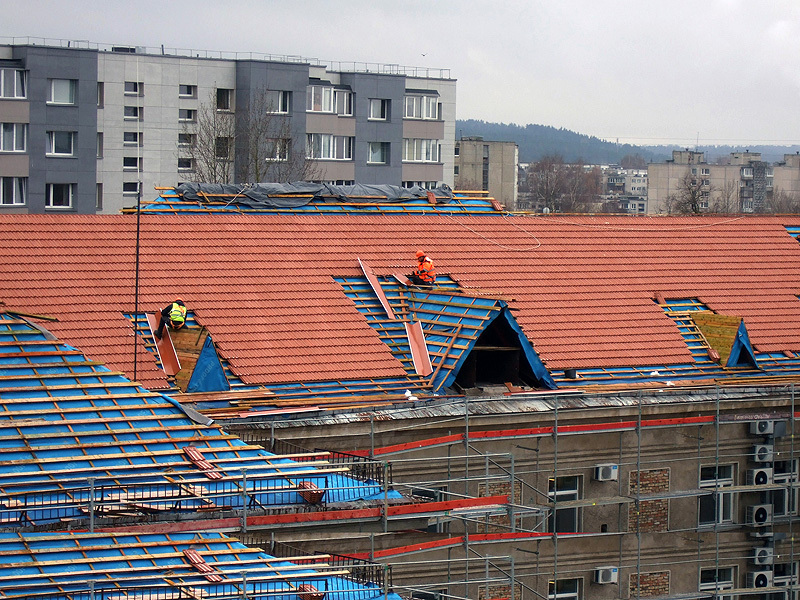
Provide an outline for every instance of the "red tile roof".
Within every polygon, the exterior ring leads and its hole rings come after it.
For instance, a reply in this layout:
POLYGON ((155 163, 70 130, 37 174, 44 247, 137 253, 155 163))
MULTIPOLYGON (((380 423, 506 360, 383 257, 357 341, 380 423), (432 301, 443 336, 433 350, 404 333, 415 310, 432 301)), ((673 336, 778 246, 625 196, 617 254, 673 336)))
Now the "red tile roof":
MULTIPOLYGON (((549 369, 691 363, 691 355, 677 329, 653 299, 657 292, 666 298, 696 298, 719 313, 743 317, 756 351, 800 351, 800 244, 786 232, 785 226, 800 226, 800 217, 563 217, 407 215, 214 215, 141 215, 139 310, 156 311, 179 294, 210 334, 235 373, 249 384, 404 375, 404 370, 332 278, 361 276, 359 257, 379 275, 410 271, 418 247, 433 257, 438 273, 449 274, 464 285, 499 294, 512 301, 517 319, 549 369)), ((62 215, 0 215, 0 298, 9 310, 55 316, 58 322, 44 324, 60 338, 132 376, 134 335, 123 313, 134 311, 136 215, 84 216, 62 215)), ((162 377, 151 355, 139 345, 138 380, 155 388, 162 377)))

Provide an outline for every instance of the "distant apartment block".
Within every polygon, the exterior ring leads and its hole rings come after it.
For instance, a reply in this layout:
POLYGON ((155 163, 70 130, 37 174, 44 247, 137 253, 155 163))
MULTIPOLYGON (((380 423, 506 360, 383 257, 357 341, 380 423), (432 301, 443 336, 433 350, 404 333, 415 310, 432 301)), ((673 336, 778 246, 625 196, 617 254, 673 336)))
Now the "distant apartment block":
POLYGON ((519 153, 517 144, 513 142, 485 141, 481 136, 463 137, 455 143, 454 185, 457 189, 486 191, 509 210, 517 209, 519 161, 519 153))
POLYGON ((760 152, 732 152, 722 164, 711 164, 706 161, 705 153, 688 150, 675 150, 671 160, 661 163, 651 163, 648 167, 649 190, 649 213, 668 213, 671 209, 671 200, 686 184, 697 187, 700 196, 699 211, 757 213, 767 205, 778 191, 795 196, 800 194, 800 154, 786 154, 783 161, 773 164, 763 161, 760 152))
MULTIPOLYGON (((301 149, 313 166, 314 180, 342 184, 358 182, 430 187, 453 183, 456 100, 456 83, 447 70, 353 63, 326 65, 311 59, 248 54, 228 56, 205 52, 45 41, 35 43, 26 38, 24 42, 0 45, 0 210, 7 212, 43 212, 114 213, 135 204, 140 182, 145 199, 155 187, 195 180, 196 167, 188 150, 197 140, 195 131, 205 106, 240 121, 242 107, 251 105, 260 93, 270 98, 270 109, 288 123, 280 139, 270 140, 275 153, 265 160, 287 161, 288 148, 301 149)), ((215 138, 217 159, 237 165, 247 139, 215 138)))
POLYGON ((647 212, 648 178, 648 174, 646 169, 623 168, 618 165, 604 165, 600 167, 602 180, 601 182, 603 198, 606 202, 611 201, 618 201, 620 211, 638 214, 647 212))

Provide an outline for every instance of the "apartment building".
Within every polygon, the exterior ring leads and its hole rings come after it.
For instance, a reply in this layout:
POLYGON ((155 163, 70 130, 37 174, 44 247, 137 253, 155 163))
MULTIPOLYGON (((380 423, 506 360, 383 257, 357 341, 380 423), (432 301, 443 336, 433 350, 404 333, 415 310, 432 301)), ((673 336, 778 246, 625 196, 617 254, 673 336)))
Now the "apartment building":
POLYGON ((455 188, 486 191, 509 210, 518 210, 519 152, 518 145, 512 142, 486 141, 480 136, 469 136, 460 138, 455 144, 455 188))
POLYGON ((212 160, 223 171, 226 182, 247 184, 255 171, 245 164, 249 143, 247 119, 266 106, 281 126, 260 142, 259 164, 288 162, 294 152, 310 165, 314 180, 344 184, 358 182, 431 187, 453 183, 456 83, 447 70, 354 63, 327 65, 313 59, 217 53, 53 41, 0 44, 0 121, 3 133, 0 148, 0 210, 7 212, 42 212, 113 213, 135 204, 140 184, 145 195, 155 187, 197 180, 201 172, 193 147, 211 134, 212 160), (210 134, 201 127, 208 116, 231 122, 229 135, 220 131, 210 134))
POLYGON ((663 163, 651 163, 648 167, 648 189, 649 213, 667 213, 671 211, 671 201, 683 189, 695 189, 699 199, 698 207, 701 212, 757 212, 768 206, 777 191, 793 196, 800 194, 800 154, 786 154, 783 161, 771 164, 763 160, 760 152, 732 152, 722 164, 707 163, 705 153, 688 150, 673 151, 673 158, 663 163))
POLYGON ((648 182, 646 169, 632 169, 624 168, 618 165, 604 165, 600 167, 602 180, 602 192, 606 200, 614 200, 619 202, 619 209, 624 212, 638 214, 647 212, 647 198, 648 182))

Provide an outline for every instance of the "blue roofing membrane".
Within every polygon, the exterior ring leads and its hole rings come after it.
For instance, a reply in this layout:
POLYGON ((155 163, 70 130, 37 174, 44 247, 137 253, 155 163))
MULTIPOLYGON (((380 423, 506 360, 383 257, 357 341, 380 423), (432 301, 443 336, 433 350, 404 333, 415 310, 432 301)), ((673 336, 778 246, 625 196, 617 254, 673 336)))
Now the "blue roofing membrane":
POLYGON ((145 390, 74 349, 53 339, 21 318, 0 311, 0 526, 39 525, 86 518, 91 509, 95 515, 114 517, 203 510, 235 510, 247 503, 251 508, 293 510, 308 503, 300 491, 309 483, 323 491, 322 504, 397 495, 393 491, 385 492, 378 482, 350 477, 347 467, 326 461, 327 454, 275 456, 257 445, 249 445, 218 427, 197 423, 170 397, 145 390), (242 486, 247 489, 247 500, 243 500, 242 486))
POLYGON ((396 594, 384 592, 378 584, 365 583, 351 576, 347 564, 337 563, 328 554, 289 560, 274 557, 257 548, 251 548, 221 534, 176 533, 172 534, 91 534, 61 533, 53 535, 0 532, 0 598, 55 600, 121 600, 125 598, 185 598, 230 599, 234 598, 296 600, 313 589, 325 592, 325 600, 368 600, 382 598, 400 600, 396 594))

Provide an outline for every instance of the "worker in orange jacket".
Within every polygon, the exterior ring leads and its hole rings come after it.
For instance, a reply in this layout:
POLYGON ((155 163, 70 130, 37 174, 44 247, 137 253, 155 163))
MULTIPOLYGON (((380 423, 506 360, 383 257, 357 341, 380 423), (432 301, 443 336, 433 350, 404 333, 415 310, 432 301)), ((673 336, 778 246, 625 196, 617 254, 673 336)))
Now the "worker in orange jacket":
POLYGON ((418 250, 416 254, 418 265, 417 269, 409 276, 409 280, 416 285, 431 286, 435 283, 436 277, 435 268, 432 259, 425 254, 422 250, 418 250))

